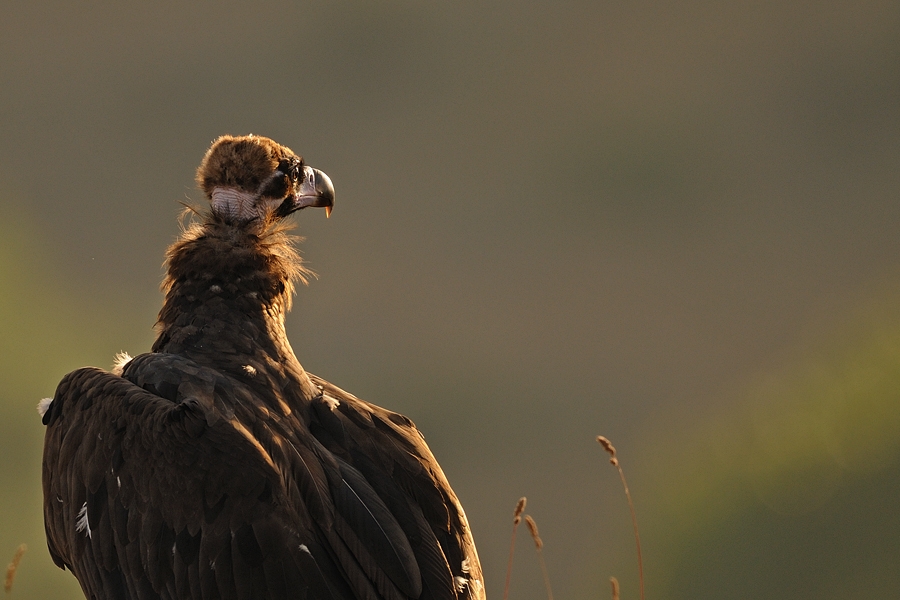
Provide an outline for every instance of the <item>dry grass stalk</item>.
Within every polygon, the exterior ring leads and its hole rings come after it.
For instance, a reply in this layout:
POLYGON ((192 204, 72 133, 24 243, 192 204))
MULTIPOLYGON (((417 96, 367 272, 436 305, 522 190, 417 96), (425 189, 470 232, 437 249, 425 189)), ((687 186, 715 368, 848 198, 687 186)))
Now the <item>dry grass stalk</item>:
POLYGON ((612 590, 612 600, 620 600, 619 591, 619 583, 615 577, 610 577, 610 582, 612 590))
POLYGON ((527 501, 526 497, 521 497, 518 501, 514 511, 514 516, 508 563, 504 592, 503 596, 503 600, 507 600, 508 596, 511 578, 511 573, 516 535, 516 531, 518 526, 521 521, 521 515, 524 510, 527 501))
POLYGON ((19 566, 21 559, 27 548, 26 544, 21 544, 17 549, 15 554, 12 560, 7 567, 5 582, 5 590, 7 594, 11 592, 12 587, 16 572, 19 566))
POLYGON ((535 544, 536 550, 539 558, 548 595, 548 600, 553 600, 553 596, 548 573, 542 551, 543 545, 542 539, 540 537, 536 523, 530 515, 525 515, 525 520, 535 544))
MULTIPOLYGON (((624 472, 618 460, 615 448, 609 440, 603 436, 597 436, 597 440, 610 456, 610 463, 617 468, 625 493, 630 510, 637 550, 637 554, 639 574, 640 596, 641 600, 644 600, 644 587, 641 546, 636 518, 636 512, 625 477, 624 472)), ((616 581, 615 588, 618 585, 616 581)))

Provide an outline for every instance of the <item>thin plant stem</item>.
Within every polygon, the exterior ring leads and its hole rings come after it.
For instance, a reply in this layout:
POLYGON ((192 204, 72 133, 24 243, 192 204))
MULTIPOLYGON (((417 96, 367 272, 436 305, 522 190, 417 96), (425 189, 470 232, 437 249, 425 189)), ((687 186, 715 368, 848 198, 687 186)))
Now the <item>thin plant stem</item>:
POLYGON ((618 580, 614 577, 610 577, 610 582, 612 590, 611 589, 612 595, 612 600, 620 600, 619 591, 619 585, 618 580))
POLYGON ((539 535, 536 523, 530 515, 525 515, 525 520, 534 541, 541 566, 545 584, 548 595, 548 600, 553 600, 553 596, 548 573, 542 551, 543 543, 539 535))
POLYGON ((525 497, 521 497, 517 503, 514 512, 514 516, 509 555, 508 562, 505 585, 504 589, 503 600, 507 600, 510 586, 512 566, 517 527, 521 521, 521 515, 524 510, 527 501, 525 497))
POLYGON ((609 440, 603 436, 597 436, 597 440, 610 456, 610 463, 617 468, 625 493, 630 510, 633 527, 637 550, 637 555, 639 575, 640 595, 641 600, 644 600, 644 584, 641 547, 635 509, 623 470, 618 460, 615 448, 609 440))

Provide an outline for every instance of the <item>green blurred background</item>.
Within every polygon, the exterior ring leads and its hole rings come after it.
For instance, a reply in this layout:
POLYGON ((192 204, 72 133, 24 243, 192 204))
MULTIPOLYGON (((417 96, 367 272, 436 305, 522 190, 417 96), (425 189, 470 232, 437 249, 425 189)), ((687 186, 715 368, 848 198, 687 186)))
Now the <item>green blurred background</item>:
MULTIPOLYGON (((12 598, 81 598, 74 578, 51 565, 43 539, 40 481, 42 428, 34 408, 67 371, 83 365, 109 366, 116 351, 146 352, 152 340, 163 251, 178 233, 179 201, 200 203, 192 173, 211 140, 222 133, 267 135, 291 147, 334 180, 338 199, 330 221, 318 210, 297 215, 305 256, 320 278, 299 291, 287 328, 306 368, 362 397, 410 415, 424 432, 468 511, 485 569, 490 598, 501 598, 513 506, 522 494, 540 527, 556 598, 608 598, 608 576, 621 580, 623 599, 638 598, 634 546, 620 482, 593 437, 604 433, 617 446, 634 495, 644 544, 648 598, 900 598, 900 4, 893 0, 818 2, 413 2, 9 2, 0 11, 0 564, 27 542, 12 598)), ((537 558, 521 531, 510 598, 545 598, 537 558)))

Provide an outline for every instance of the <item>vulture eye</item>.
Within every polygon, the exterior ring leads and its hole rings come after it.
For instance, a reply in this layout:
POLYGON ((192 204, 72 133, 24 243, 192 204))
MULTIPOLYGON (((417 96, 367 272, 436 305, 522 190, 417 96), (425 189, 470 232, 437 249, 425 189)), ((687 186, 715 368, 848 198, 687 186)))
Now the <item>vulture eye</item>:
POLYGON ((286 159, 282 159, 279 163, 276 170, 286 175, 293 175, 293 170, 291 161, 286 159))

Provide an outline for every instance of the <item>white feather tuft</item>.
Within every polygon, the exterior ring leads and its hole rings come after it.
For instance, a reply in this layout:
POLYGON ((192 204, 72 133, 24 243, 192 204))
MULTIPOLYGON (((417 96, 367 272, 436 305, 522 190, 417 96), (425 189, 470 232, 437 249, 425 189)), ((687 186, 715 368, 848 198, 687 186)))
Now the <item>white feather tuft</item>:
POLYGON ((112 372, 114 375, 121 376, 123 372, 125 367, 133 358, 126 352, 123 351, 116 354, 114 358, 112 372))
POLYGON ((329 406, 330 410, 334 411, 340 404, 339 400, 336 399, 326 394, 323 394, 323 399, 328 406, 329 406))
POLYGON ((41 417, 43 418, 53 402, 53 398, 42 398, 37 405, 37 409, 41 417))
POLYGON ((77 532, 86 532, 87 537, 91 539, 91 530, 88 518, 86 501, 77 514, 76 524, 75 528, 77 532))

